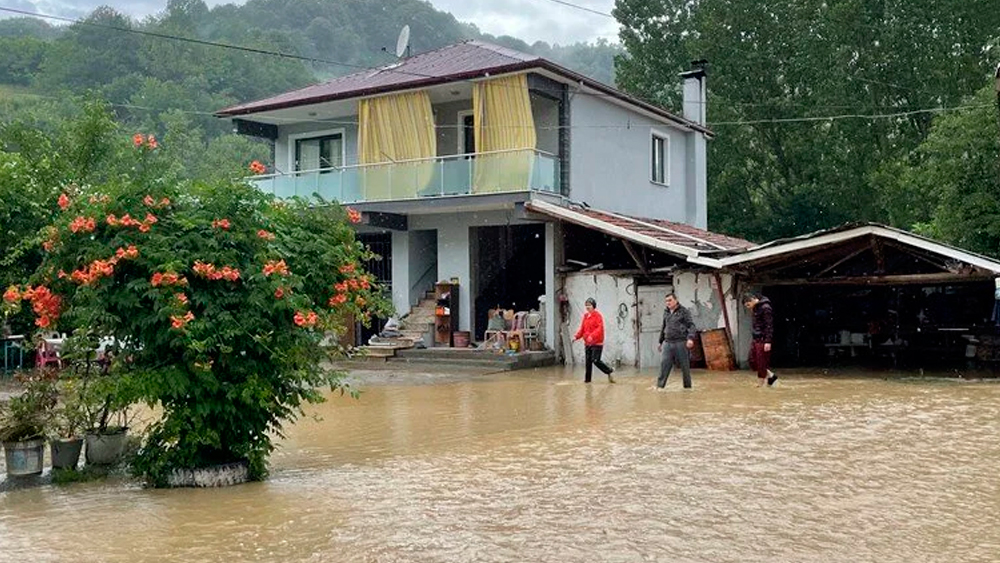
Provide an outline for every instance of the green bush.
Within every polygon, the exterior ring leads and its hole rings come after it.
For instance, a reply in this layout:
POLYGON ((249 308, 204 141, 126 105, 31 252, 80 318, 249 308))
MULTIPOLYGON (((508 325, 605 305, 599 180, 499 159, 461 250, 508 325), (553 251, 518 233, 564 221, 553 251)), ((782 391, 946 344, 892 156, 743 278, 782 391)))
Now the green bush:
POLYGON ((148 429, 132 467, 151 484, 162 485, 172 469, 248 461, 253 479, 266 476, 266 460, 285 424, 299 417, 305 404, 322 400, 321 387, 342 388, 340 375, 327 369, 323 361, 343 353, 338 345, 323 345, 341 335, 349 319, 367 319, 373 312, 384 313, 389 306, 361 264, 372 256, 356 239, 341 206, 277 201, 242 181, 185 182, 170 176, 170 164, 154 138, 136 134, 129 147, 119 146, 120 171, 88 186, 69 185, 58 198, 59 213, 54 223, 45 229, 44 256, 30 286, 9 288, 5 296, 8 308, 20 301, 30 302, 37 327, 71 333, 79 348, 93 347, 97 338, 113 339, 109 374, 96 378, 113 411, 141 401, 163 413, 148 429))

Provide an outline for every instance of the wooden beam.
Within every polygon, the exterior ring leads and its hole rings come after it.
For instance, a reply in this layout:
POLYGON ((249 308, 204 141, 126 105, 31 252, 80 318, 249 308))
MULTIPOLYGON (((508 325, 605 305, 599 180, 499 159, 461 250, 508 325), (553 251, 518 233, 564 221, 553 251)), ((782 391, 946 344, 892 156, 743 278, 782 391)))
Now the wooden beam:
POLYGON ((642 273, 644 275, 648 275, 649 271, 647 266, 630 241, 624 239, 620 239, 626 249, 642 273))
POLYGON ((882 241, 876 237, 871 237, 871 245, 872 251, 875 257, 875 273, 880 275, 885 273, 885 262, 882 244, 882 241))
POLYGON ((815 274, 814 277, 820 277, 825 274, 833 270, 837 267, 854 258, 869 249, 863 247, 847 255, 821 271, 815 274))
POLYGON ((902 252, 906 255, 918 259, 938 268, 943 271, 948 271, 947 266, 942 262, 936 261, 924 255, 915 248, 893 242, 894 241, 884 241, 884 244, 902 252))
POLYGON ((882 276, 863 276, 828 278, 774 279, 764 279, 754 280, 757 284, 774 286, 781 285, 903 285, 926 284, 965 283, 971 282, 992 280, 995 274, 987 273, 955 274, 946 272, 943 273, 894 275, 882 276))

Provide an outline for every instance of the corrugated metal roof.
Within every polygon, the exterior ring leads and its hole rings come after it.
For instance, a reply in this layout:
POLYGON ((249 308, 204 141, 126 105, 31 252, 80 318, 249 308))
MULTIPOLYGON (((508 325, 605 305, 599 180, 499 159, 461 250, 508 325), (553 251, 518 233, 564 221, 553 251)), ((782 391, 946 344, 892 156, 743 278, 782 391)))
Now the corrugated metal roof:
POLYGON ((580 206, 566 207, 544 202, 531 201, 525 205, 528 209, 583 226, 596 229, 611 235, 626 238, 632 242, 667 252, 689 256, 724 254, 744 251, 755 246, 752 242, 700 229, 685 224, 656 219, 633 217, 580 206))
POLYGON ((231 117, 318 103, 376 95, 396 91, 532 69, 544 69, 592 89, 678 124, 711 135, 711 131, 705 127, 638 99, 537 56, 481 41, 467 41, 410 57, 398 63, 375 69, 368 69, 318 84, 260 100, 228 107, 217 112, 218 116, 231 117))

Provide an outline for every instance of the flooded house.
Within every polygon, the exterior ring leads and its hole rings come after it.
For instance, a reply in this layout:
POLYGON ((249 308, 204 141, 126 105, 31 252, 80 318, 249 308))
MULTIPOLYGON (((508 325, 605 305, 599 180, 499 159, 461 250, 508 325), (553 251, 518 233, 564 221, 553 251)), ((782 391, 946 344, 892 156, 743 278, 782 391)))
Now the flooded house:
POLYGON ((381 68, 362 71, 302 89, 221 110, 218 115, 232 120, 239 132, 268 140, 273 145, 273 170, 252 180, 263 190, 281 197, 318 197, 351 206, 363 214, 358 235, 385 258, 373 266, 384 287, 390 287, 397 315, 406 315, 420 305, 440 281, 457 284, 449 296, 458 298, 448 309, 457 329, 475 341, 483 338, 491 307, 539 312, 541 340, 550 348, 558 347, 558 308, 544 305, 558 302, 565 248, 587 237, 550 210, 569 209, 576 203, 607 214, 662 220, 703 230, 707 225, 706 145, 712 134, 705 126, 705 72, 697 68, 684 75, 685 109, 681 117, 539 57, 478 41, 468 41, 405 58, 381 68))
MULTIPOLYGON (((582 363, 583 347, 571 343, 586 297, 596 297, 609 329, 603 358, 618 365, 652 368, 660 363, 656 347, 664 296, 672 292, 691 310, 703 340, 696 353, 720 366, 743 364, 750 346, 749 316, 739 301, 746 290, 762 290, 773 301, 777 316, 775 365, 821 365, 842 360, 876 363, 921 357, 961 362, 968 357, 992 357, 996 321, 993 279, 1000 275, 1000 262, 880 225, 855 225, 761 245, 707 231, 707 144, 713 135, 706 125, 706 73, 699 65, 682 75, 683 113, 678 116, 544 59, 480 41, 467 41, 280 95, 223 109, 217 115, 232 120, 239 132, 268 140, 273 148, 273 170, 252 180, 260 189, 280 197, 318 197, 360 210, 359 237, 383 258, 367 266, 390 291, 396 312, 428 346, 461 347, 484 340, 494 308, 523 312, 522 325, 555 362, 582 363)), ((363 345, 372 333, 359 330, 353 343, 363 345)))

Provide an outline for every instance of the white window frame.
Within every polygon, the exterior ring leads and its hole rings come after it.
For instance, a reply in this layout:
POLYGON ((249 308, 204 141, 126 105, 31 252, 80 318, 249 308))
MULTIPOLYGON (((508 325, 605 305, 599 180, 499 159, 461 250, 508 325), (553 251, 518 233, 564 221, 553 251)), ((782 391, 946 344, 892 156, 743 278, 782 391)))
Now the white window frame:
POLYGON ((649 151, 649 162, 650 182, 656 186, 670 187, 670 136, 667 132, 656 129, 651 129, 649 151), (653 172, 653 144, 656 139, 663 141, 663 182, 655 180, 653 172))
POLYGON ((299 172, 296 169, 295 150, 297 141, 331 136, 340 134, 342 139, 341 148, 341 161, 343 166, 348 166, 346 155, 347 137, 345 128, 332 129, 293 134, 289 134, 287 138, 288 150, 288 167, 291 173, 299 172))
POLYGON ((463 146, 464 136, 464 119, 467 117, 474 116, 474 110, 470 109, 471 110, 463 110, 458 112, 457 117, 457 125, 456 129, 457 133, 456 148, 456 154, 466 154, 465 147, 463 146))

